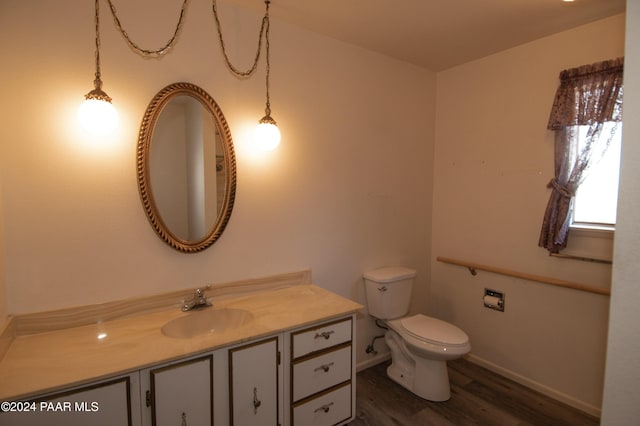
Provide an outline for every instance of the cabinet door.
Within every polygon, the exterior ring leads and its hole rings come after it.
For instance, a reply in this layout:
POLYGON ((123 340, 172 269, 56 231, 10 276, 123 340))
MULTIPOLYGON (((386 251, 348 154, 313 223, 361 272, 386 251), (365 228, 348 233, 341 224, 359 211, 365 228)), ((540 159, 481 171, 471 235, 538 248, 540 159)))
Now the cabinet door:
POLYGON ((212 354, 202 357, 148 370, 150 381, 150 386, 145 395, 146 403, 151 412, 151 421, 154 426, 190 426, 213 425, 212 385, 213 381, 212 372, 212 365, 213 361, 212 354))
POLYGON ((132 403, 130 399, 132 383, 134 388, 138 386, 137 373, 128 376, 43 397, 28 402, 20 403, 16 402, 14 407, 9 406, 7 412, 0 412, 0 424, 4 426, 49 426, 54 425, 77 426, 95 425, 100 426, 129 426, 138 424, 139 418, 135 412, 137 408, 132 411, 132 403))
POLYGON ((247 425, 256 426, 275 426, 279 424, 279 360, 278 337, 261 341, 229 350, 229 371, 230 403, 230 419, 232 425, 241 426, 247 425))

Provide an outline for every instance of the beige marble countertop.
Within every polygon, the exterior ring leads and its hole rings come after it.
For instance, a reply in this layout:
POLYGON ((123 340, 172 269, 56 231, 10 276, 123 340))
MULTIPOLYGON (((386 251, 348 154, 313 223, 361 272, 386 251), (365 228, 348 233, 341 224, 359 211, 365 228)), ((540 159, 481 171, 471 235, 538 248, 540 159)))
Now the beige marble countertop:
POLYGON ((316 286, 307 284, 215 301, 212 309, 225 308, 238 308, 250 311, 254 317, 252 321, 236 329, 203 335, 187 339, 170 338, 161 333, 161 327, 170 320, 187 315, 175 307, 155 312, 111 320, 100 323, 15 337, 0 363, 0 400, 15 400, 90 382, 133 371, 187 356, 301 327, 312 323, 353 313, 363 307, 359 304, 316 286), (100 333, 106 333, 106 337, 98 339, 100 333))

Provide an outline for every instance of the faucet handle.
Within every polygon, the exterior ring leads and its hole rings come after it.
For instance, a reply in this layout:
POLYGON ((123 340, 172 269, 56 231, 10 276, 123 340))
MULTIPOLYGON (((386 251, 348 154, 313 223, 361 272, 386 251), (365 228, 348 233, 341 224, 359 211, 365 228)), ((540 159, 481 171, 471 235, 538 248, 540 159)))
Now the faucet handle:
POLYGON ((209 290, 211 287, 211 285, 207 285, 203 288, 199 288, 201 287, 196 288, 195 292, 198 296, 202 297, 204 296, 204 292, 205 290, 209 290))
POLYGON ((205 290, 209 290, 211 288, 211 284, 207 284, 206 286, 202 287, 197 287, 195 291, 196 295, 200 296, 204 296, 204 294, 205 290))
POLYGON ((212 287, 208 285, 203 288, 195 288, 194 295, 191 300, 183 300, 182 311, 186 312, 194 309, 198 309, 204 307, 212 306, 211 302, 207 300, 204 291, 212 287))

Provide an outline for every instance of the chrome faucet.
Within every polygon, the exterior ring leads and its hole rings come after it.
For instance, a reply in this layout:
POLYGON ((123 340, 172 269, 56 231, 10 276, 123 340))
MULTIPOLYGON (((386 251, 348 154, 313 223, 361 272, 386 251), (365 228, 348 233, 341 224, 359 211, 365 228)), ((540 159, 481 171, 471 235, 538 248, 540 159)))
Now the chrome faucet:
MULTIPOLYGON (((184 303, 181 310, 185 312, 193 310, 200 309, 212 306, 211 302, 209 302, 205 296, 204 290, 200 288, 197 288, 192 299, 188 301, 184 301, 184 303)), ((209 284, 205 289, 205 290, 210 288, 209 284)))

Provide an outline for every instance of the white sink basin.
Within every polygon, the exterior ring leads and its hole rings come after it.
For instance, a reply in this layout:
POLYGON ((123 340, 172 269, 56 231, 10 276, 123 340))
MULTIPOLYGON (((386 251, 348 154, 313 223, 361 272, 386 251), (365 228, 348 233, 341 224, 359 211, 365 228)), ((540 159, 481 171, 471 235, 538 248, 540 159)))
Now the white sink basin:
POLYGON ((205 334, 213 333, 217 333, 237 328, 248 323, 253 319, 253 315, 249 312, 241 309, 224 308, 222 309, 211 309, 199 311, 195 311, 185 316, 169 321, 163 326, 161 330, 164 335, 169 337, 186 339, 205 334))

